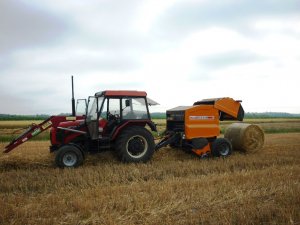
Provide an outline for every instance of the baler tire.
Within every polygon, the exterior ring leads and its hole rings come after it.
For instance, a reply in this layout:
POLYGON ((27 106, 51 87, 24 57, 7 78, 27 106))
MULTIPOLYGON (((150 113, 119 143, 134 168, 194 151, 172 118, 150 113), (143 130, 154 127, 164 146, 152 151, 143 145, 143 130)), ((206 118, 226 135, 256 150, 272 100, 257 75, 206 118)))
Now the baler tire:
POLYGON ((217 138, 212 144, 212 155, 216 157, 225 157, 229 156, 232 152, 232 146, 230 142, 230 141, 224 138, 217 138))
POLYGON ((136 163, 141 162, 145 162, 149 161, 154 153, 155 145, 153 136, 146 128, 138 126, 131 126, 122 131, 122 132, 115 142, 115 149, 121 161, 127 163, 133 162, 136 163))
POLYGON ((63 168, 67 167, 69 168, 74 167, 74 168, 79 166, 82 165, 84 158, 83 154, 79 148, 74 145, 64 145, 58 149, 55 158, 55 163, 57 167, 63 168))

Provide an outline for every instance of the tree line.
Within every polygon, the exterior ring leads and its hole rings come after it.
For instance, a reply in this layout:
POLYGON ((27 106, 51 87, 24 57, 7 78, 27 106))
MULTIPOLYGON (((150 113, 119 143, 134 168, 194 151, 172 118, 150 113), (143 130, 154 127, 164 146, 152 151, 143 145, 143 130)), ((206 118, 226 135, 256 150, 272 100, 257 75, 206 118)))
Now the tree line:
MULTIPOLYGON (((248 112, 246 113, 245 114, 245 118, 251 119, 260 118, 300 118, 300 114, 295 114, 283 112, 248 112)), ((27 120, 44 120, 50 117, 50 115, 43 114, 29 115, 25 115, 5 114, 0 114, 0 120, 27 120)), ((153 119, 165 119, 166 117, 166 113, 160 112, 155 112, 150 114, 153 119)), ((59 115, 69 115, 64 113, 59 115)))

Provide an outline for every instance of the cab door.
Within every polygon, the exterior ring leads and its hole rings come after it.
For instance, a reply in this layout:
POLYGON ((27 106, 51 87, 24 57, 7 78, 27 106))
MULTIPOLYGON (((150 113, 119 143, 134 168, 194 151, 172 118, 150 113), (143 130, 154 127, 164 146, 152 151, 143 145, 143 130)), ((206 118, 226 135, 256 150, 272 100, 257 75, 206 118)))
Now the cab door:
POLYGON ((98 99, 95 97, 91 96, 88 100, 88 107, 86 121, 87 126, 90 137, 92 140, 96 140, 99 138, 98 119, 98 99))

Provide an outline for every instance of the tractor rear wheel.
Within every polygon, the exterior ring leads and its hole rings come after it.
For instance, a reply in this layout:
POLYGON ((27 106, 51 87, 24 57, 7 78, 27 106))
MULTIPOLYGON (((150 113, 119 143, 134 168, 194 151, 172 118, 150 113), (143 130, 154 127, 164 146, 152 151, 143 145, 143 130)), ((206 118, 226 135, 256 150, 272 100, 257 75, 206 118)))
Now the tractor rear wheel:
POLYGON ((225 157, 230 155, 232 151, 232 146, 228 139, 223 138, 219 138, 215 140, 212 145, 212 155, 218 157, 225 157))
POLYGON ((146 162, 151 159, 152 155, 153 155, 155 146, 154 139, 152 135, 148 130, 143 127, 135 126, 131 126, 133 127, 129 127, 123 131, 122 132, 116 141, 115 146, 115 148, 119 157, 121 161, 126 162, 146 162))
POLYGON ((57 151, 55 159, 55 163, 58 167, 62 168, 67 167, 76 167, 80 166, 83 162, 84 157, 80 149, 74 145, 65 145, 60 148, 57 151))

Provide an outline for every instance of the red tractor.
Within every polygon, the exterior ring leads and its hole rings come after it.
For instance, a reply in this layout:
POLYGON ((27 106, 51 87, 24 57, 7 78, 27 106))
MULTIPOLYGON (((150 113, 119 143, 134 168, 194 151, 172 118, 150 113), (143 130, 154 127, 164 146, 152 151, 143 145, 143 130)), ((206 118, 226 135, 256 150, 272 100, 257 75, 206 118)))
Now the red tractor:
POLYGON ((76 167, 82 164, 87 152, 98 152, 109 149, 114 149, 122 162, 145 162, 151 159, 155 149, 155 145, 153 136, 149 130, 156 131, 156 126, 151 120, 148 105, 158 104, 152 100, 147 98, 146 92, 138 91, 109 91, 97 92, 93 97, 89 97, 87 104, 85 100, 86 109, 84 115, 80 116, 75 116, 73 105, 73 116, 53 116, 38 125, 34 124, 7 145, 4 152, 8 152, 38 134, 51 127, 50 134, 51 141, 50 152, 56 152, 55 162, 58 167, 76 167), (146 128, 147 124, 150 129, 146 128))

